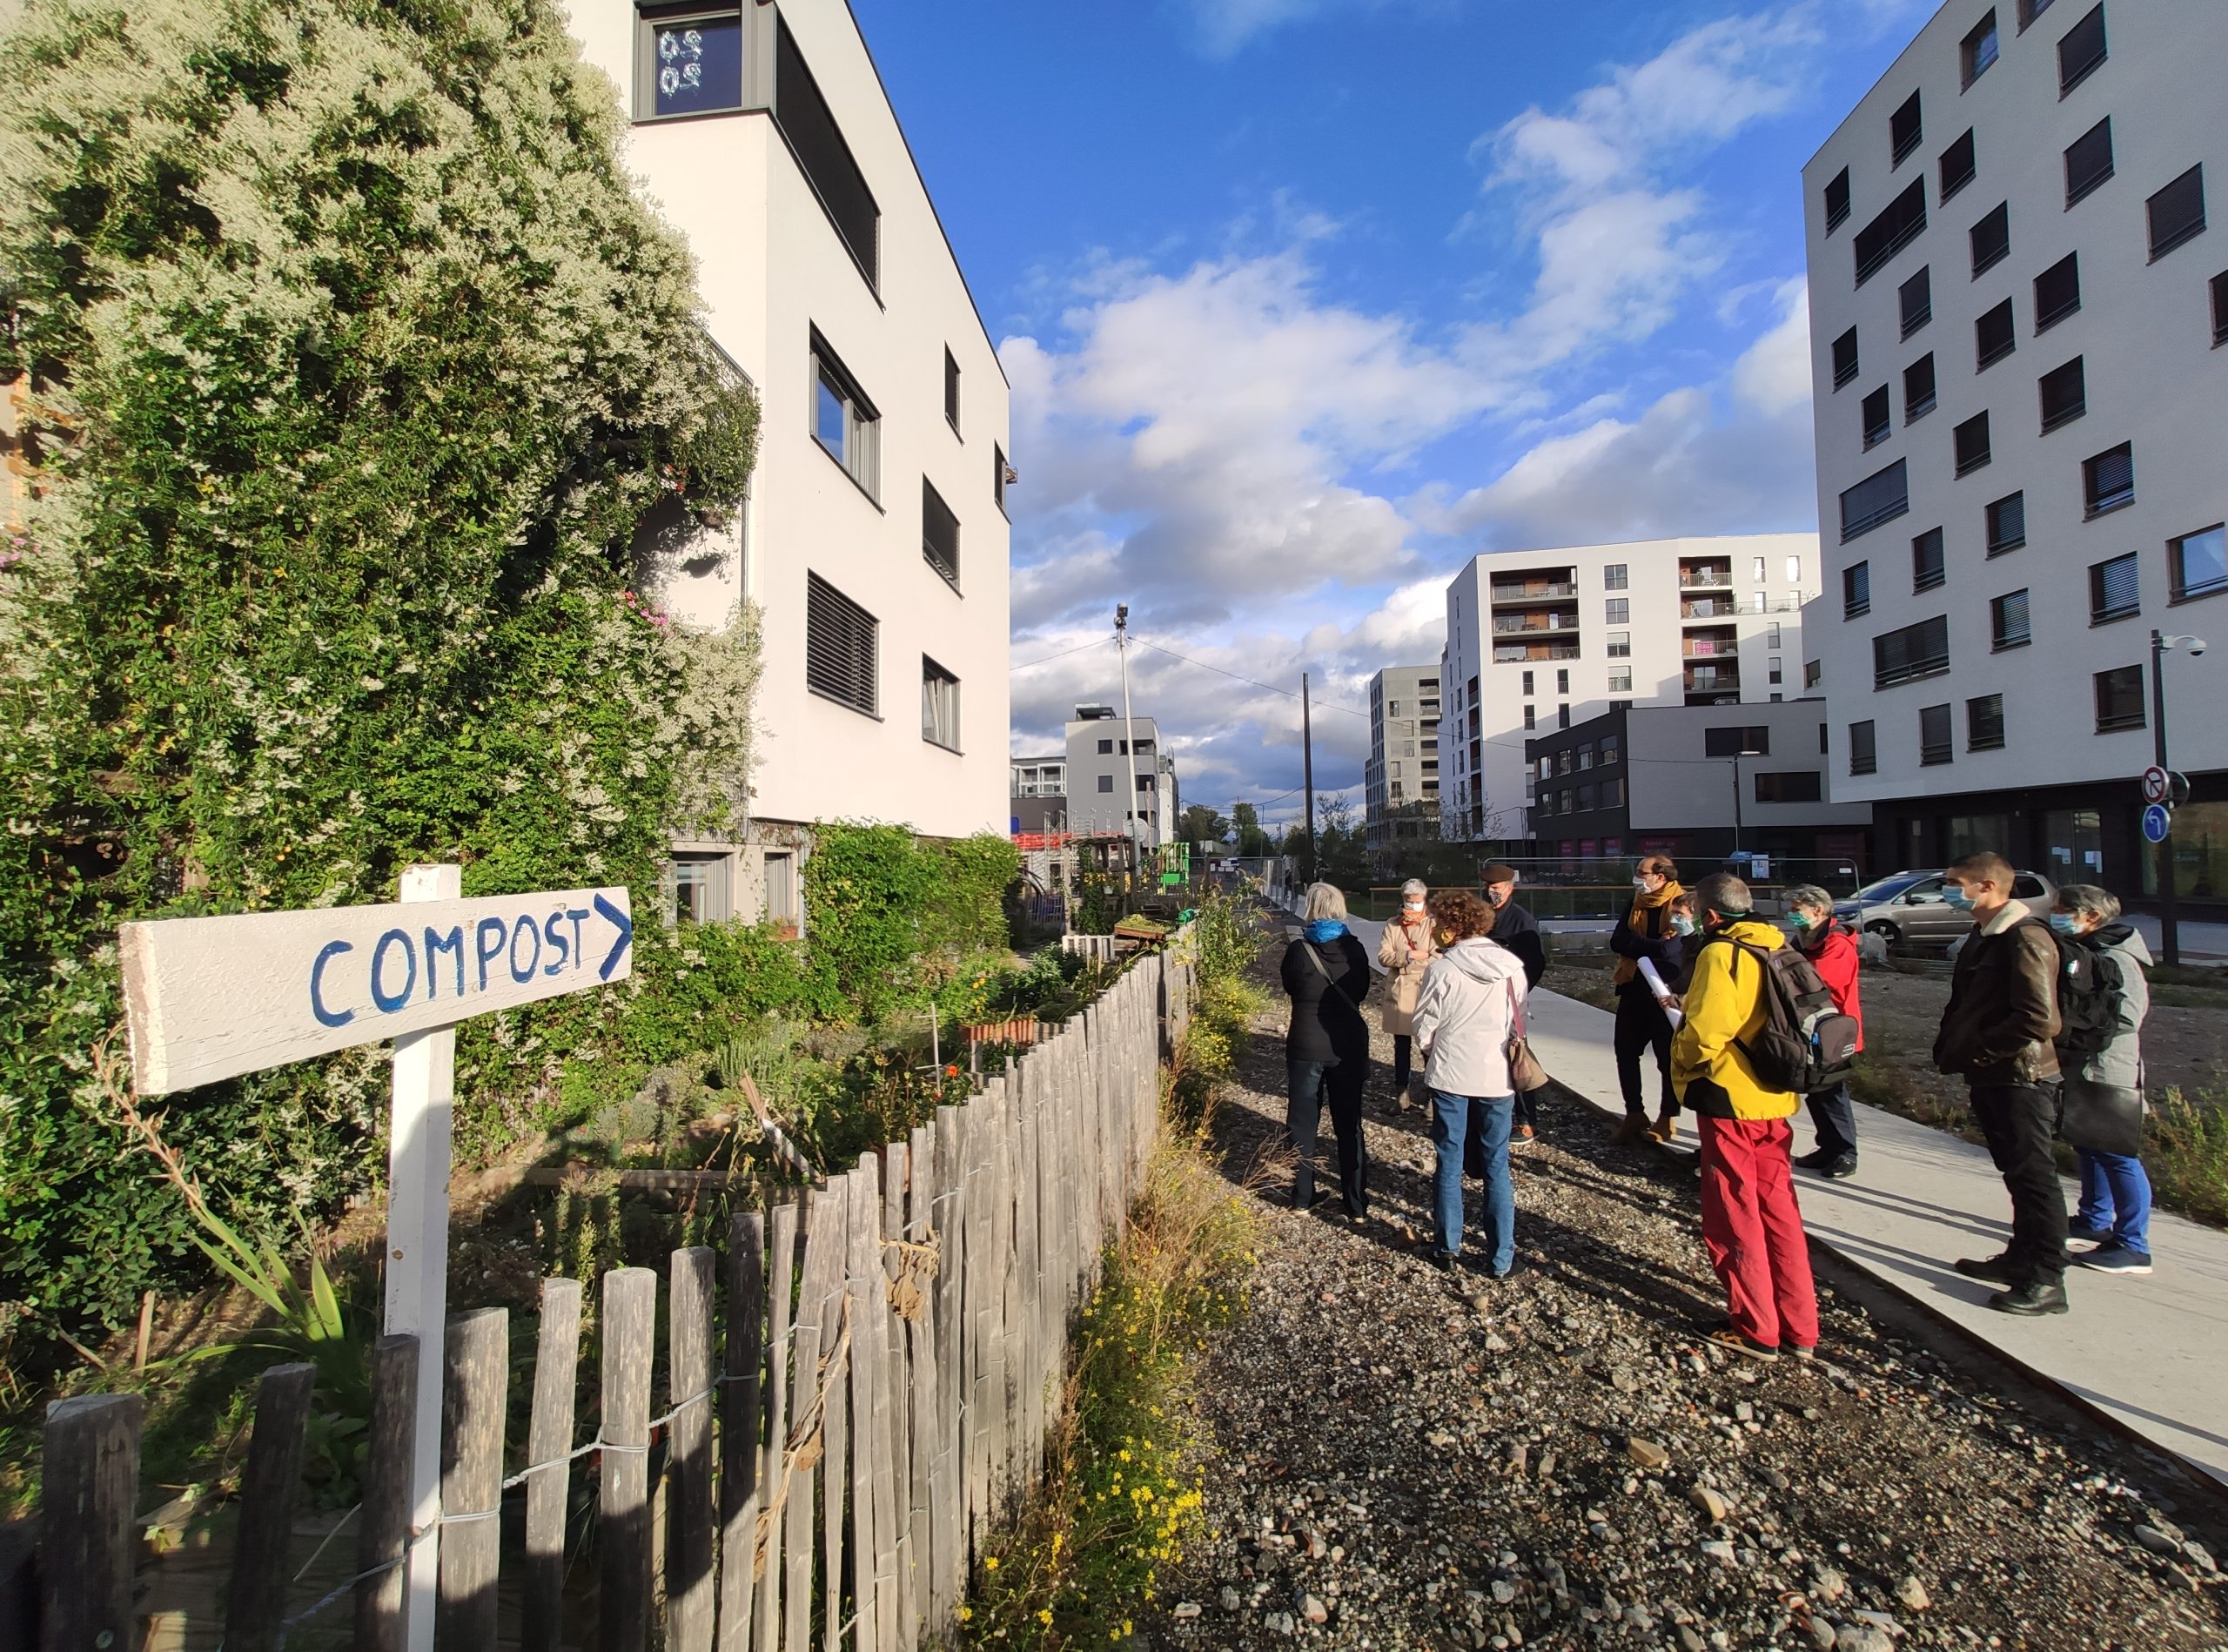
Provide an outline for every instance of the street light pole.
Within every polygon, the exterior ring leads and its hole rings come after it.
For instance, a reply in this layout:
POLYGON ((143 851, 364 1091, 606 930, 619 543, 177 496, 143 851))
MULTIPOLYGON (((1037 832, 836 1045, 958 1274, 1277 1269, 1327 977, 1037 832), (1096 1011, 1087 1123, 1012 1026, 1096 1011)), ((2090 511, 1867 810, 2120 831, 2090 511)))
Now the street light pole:
POLYGON ((1733 786, 1734 819, 1733 859, 1739 860, 1741 853, 1742 821, 1742 802, 1741 787, 1740 758, 1743 754, 1735 754, 1731 759, 1733 786))
POLYGON ((1123 694, 1124 776, 1128 781, 1130 795, 1125 811, 1126 819, 1125 834, 1133 839, 1133 864, 1142 872, 1144 842, 1142 828, 1144 823, 1138 814, 1138 787, 1135 764, 1136 745, 1127 666, 1127 604, 1117 604, 1116 617, 1116 633, 1121 670, 1123 694))
POLYGON ((2169 966, 2179 966, 2177 875, 2171 833, 2171 793, 2163 678, 2163 658, 2169 647, 2185 639, 2169 639, 2156 628, 2151 632, 2151 680, 2155 763, 2169 774, 2167 831, 2156 850, 2160 909, 2160 924, 2163 959, 2169 966))

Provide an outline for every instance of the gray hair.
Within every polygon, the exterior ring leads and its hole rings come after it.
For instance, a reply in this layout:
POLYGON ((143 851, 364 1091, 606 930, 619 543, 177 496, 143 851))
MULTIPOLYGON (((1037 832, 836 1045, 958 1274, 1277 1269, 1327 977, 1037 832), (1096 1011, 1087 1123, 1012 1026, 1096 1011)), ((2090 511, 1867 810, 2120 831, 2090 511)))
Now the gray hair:
POLYGON ((1791 910, 1796 909, 1821 909, 1831 914, 1836 903, 1826 890, 1815 884, 1804 883, 1786 888, 1782 894, 1782 910, 1791 910))
POLYGON ((2093 884, 2068 884, 2059 886, 2057 894, 2057 908, 2070 914, 2092 920, 2097 925, 2117 919, 2122 911, 2121 902, 2107 890, 2093 884))
POLYGON ((1400 886, 1400 893, 1404 900, 1412 896, 1422 897, 1427 899, 1430 892, 1428 884, 1420 878, 1410 878, 1400 886))
POLYGON ((1345 921, 1348 915, 1345 896, 1339 888, 1328 883, 1318 882, 1306 886, 1303 897, 1303 917, 1309 922, 1325 920, 1345 921))

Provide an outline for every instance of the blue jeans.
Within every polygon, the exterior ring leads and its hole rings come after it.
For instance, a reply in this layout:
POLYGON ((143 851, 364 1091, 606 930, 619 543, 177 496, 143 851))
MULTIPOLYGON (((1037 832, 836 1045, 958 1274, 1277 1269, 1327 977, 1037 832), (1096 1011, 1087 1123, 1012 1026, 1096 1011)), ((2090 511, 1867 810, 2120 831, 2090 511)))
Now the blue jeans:
POLYGON ((1487 1270, 1496 1276, 1507 1273, 1513 1261, 1513 1194, 1508 1158, 1514 1102, 1513 1095, 1487 1098, 1463 1097, 1433 1090, 1429 1133, 1436 1150, 1434 1185, 1438 1249, 1449 1258, 1460 1254, 1463 1234, 1463 1177, 1466 1140, 1474 1132, 1486 1160, 1484 1223, 1493 1239, 1487 1270))
POLYGON ((2082 1189, 2076 1220, 2093 1231, 2108 1232, 2128 1249, 2149 1256, 2148 1226, 2151 1203, 2151 1186, 2138 1157, 2077 1149, 2082 1189))

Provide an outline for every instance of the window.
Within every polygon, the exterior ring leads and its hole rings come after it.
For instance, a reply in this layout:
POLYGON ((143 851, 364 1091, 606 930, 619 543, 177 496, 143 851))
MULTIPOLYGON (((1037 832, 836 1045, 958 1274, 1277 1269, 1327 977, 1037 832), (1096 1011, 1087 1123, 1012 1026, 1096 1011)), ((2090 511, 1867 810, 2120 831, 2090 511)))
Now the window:
POLYGON ((1111 774, 1102 774, 1097 776, 1097 789, 1100 794, 1111 794, 1114 789, 1114 776, 1111 774))
POLYGON ((2104 10, 2101 3, 2074 24, 2057 44, 2062 97, 2106 60, 2107 51, 2104 10))
POLYGON ((1628 693, 1632 691, 1633 673, 1630 668, 1610 668, 1607 675, 1607 688, 1611 694, 1628 693))
POLYGON ((1621 777, 1614 777, 1601 782, 1601 806, 1606 809, 1614 809, 1623 806, 1625 800, 1625 783, 1621 777))
POLYGON ((2214 347, 2228 343, 2228 270, 2211 279, 2210 286, 2211 304, 2214 347))
POLYGON ((777 122, 842 239, 872 285, 878 281, 878 208, 862 172, 785 22, 776 15, 775 113, 777 122))
POLYGON ((1898 165, 1923 141, 1921 95, 1916 90, 1908 99, 1890 115, 1891 165, 1898 165))
POLYGON ((2023 502, 2023 492, 2017 492, 1990 503, 1984 510, 1988 555, 1993 556, 2020 547, 2025 544, 2023 502))
POLYGON ((2023 31, 2047 10, 2053 0, 2019 0, 2018 9, 2019 26, 2023 31))
POLYGON ((1922 766, 1937 766, 1950 763, 1952 759, 1951 708, 1947 702, 1922 708, 1920 711, 1920 759, 1922 766))
POLYGON ((2037 277, 2034 283, 2034 329, 2038 334, 2081 308, 2077 254, 2070 253, 2037 277))
POLYGON ((924 560, 956 588, 959 579, 959 521, 925 477, 923 482, 923 539, 924 560))
POLYGON ((1912 541, 1913 591, 1918 593, 1938 588, 1945 582, 1944 536, 1942 529, 1938 527, 1915 537, 1912 541))
POLYGON ((822 447, 872 499, 878 494, 879 414, 815 329, 810 333, 810 363, 812 376, 813 434, 822 447))
POLYGON ((1856 329, 1852 327, 1835 339, 1832 346, 1834 387, 1837 390, 1854 379, 1859 373, 1858 339, 1856 329))
POLYGON ((809 573, 807 597, 807 680, 810 691, 869 715, 878 715, 878 623, 874 616, 817 575, 809 573))
POLYGON ((1990 602, 1991 641, 1992 651, 2000 652, 2027 646, 2031 642, 2029 593, 2023 589, 1993 598, 1990 602))
POLYGON ((1624 598, 1607 599, 1605 605, 1605 622, 1610 625, 1629 625, 1629 599, 1624 598))
POLYGON ((1614 733, 1603 736, 1601 745, 1601 762, 1603 767, 1613 766, 1621 761, 1621 737, 1614 733))
POLYGON ((1631 654, 1630 631, 1617 631, 1607 633, 1606 654, 1608 658, 1628 658, 1631 654))
POLYGON ((1799 803, 1821 802, 1822 794, 1820 774, 1815 770, 1759 771, 1753 776, 1755 801, 1760 803, 1799 803))
POLYGON ((1854 776, 1871 775, 1876 771, 1876 731, 1874 721, 1867 720, 1849 724, 1849 773, 1854 776))
POLYGON ((1906 367, 1903 373, 1904 417, 1907 424, 1932 410, 1936 406, 1936 387, 1934 357, 1930 352, 1906 367))
POLYGON ((960 749, 959 680, 925 655, 922 661, 922 732, 923 740, 956 752, 960 749))
POLYGON ((1567 729, 1570 725, 1570 707, 1567 704, 1560 704, 1557 708, 1558 729, 1567 729))
POLYGON ((2228 530, 2219 524, 2168 541, 2171 601, 2178 602, 2228 591, 2228 530))
POLYGON ((1944 204, 1976 176, 1975 137, 1973 130, 1969 129, 1943 151, 1939 159, 1939 198, 1944 204))
POLYGON ((2114 167, 2111 121, 2108 116, 2070 145, 2064 152, 2067 207, 2071 207, 2113 176, 2114 167))
POLYGON ((2142 667, 2137 664, 2096 673, 2094 678, 2096 733, 2143 729, 2146 724, 2142 667))
POLYGON ((1961 43, 1962 86, 1968 87, 1996 61, 1998 54, 1998 39, 1995 11, 1990 10, 1961 43))
POLYGON ((1975 323, 1976 371, 1984 370, 1995 362, 2013 353, 2016 347, 2016 334, 2012 301, 2007 299, 1977 318, 1975 323))
POLYGON ((1930 293, 1930 266, 1923 266, 1899 287, 1901 336, 1907 339, 1931 319, 1930 293))
POLYGON ((1822 721, 1818 725, 1818 750, 1822 756, 1829 755, 1829 724, 1822 721))
POLYGON ((2150 238, 2150 259, 2155 262, 2202 232, 2206 226, 2203 191, 2202 166, 2194 166, 2150 197, 2146 204, 2150 238))
POLYGON ((2137 614, 2140 610, 2138 555, 2132 552, 2092 565, 2090 569, 2090 625, 2103 624, 2137 614))
POLYGON ((1849 217, 1850 210, 1850 181, 1848 169, 1844 168, 1826 184, 1823 192, 1826 232, 1829 233, 1849 217))
POLYGON ((1109 737, 1097 740, 1097 749, 1099 755, 1111 755, 1114 750, 1114 741, 1109 737))
POLYGON ((1876 689, 1884 688, 1948 670, 1950 662, 1946 615, 1936 617, 1874 637, 1876 689))
POLYGON ((1806 661, 1804 671, 1804 687, 1806 690, 1819 687, 1822 681, 1822 666, 1821 661, 1806 661))
POLYGON ((730 868, 732 856, 724 853, 703 855, 675 855, 673 866, 673 919, 701 923, 724 922, 732 917, 730 868))
POLYGON ((1705 729, 1705 755, 1713 758, 1728 758, 1741 755, 1769 755, 1769 726, 1751 725, 1748 726, 1724 726, 1705 729))
POLYGON ((1768 685, 1776 686, 1783 684, 1783 665, 1782 660, 1776 656, 1768 658, 1768 685))
POLYGON ((1569 690, 1569 673, 1567 668, 1558 668, 1556 675, 1556 691, 1560 694, 1567 694, 1569 690))
POLYGON ((1970 246, 1972 275, 1976 278, 2007 255, 2010 250, 2007 202, 2000 205, 1975 223, 1969 232, 1970 246))
POLYGON ((1624 564, 1605 565, 1604 571, 1604 588, 1607 590, 1623 590, 1627 588, 1628 578, 1628 566, 1624 564))
POLYGON ((1003 450, 1000 446, 993 444, 993 496, 996 506, 1003 514, 1006 508, 1005 491, 1011 476, 1003 450))
POLYGON ((1990 464, 1991 455, 1988 413, 1984 412, 1956 426, 1952 434, 1956 475, 1961 476, 1990 464))
POLYGON ((1856 238, 1853 246, 1856 285, 1861 286, 1896 253, 1925 231, 1926 224, 1924 181, 1919 179, 1890 202, 1856 238))
POLYGON ((1869 612, 1869 561, 1859 561, 1843 570, 1844 596, 1844 619, 1853 619, 1869 612))
POLYGON ((786 851, 768 851, 762 859, 765 882, 765 919, 769 923, 794 930, 799 918, 798 887, 795 854, 786 851))
POLYGON ((1785 581, 1790 584, 1800 584, 1802 564, 1800 554, 1791 554, 1785 557, 1785 581))
POLYGON ((1536 708, 1531 705, 1526 705, 1523 709, 1524 719, 1523 726, 1526 730, 1533 730, 1536 726, 1536 708))
POLYGON ((948 346, 944 353, 944 413, 948 422, 956 434, 960 426, 960 368, 948 346))
POLYGON ((1891 431, 1890 398, 1888 387, 1884 384, 1865 396, 1861 407, 1863 447, 1868 449, 1887 440, 1891 431))
POLYGON ((1139 794, 1148 794, 1156 791, 1157 777, 1150 774, 1140 774, 1133 776, 1135 791, 1139 794))
POLYGON ((2043 375, 2037 381, 2041 415, 2041 431, 2046 433, 2082 417, 2085 412, 2085 384, 2083 358, 2078 356, 2043 375))
POLYGON ((1841 494, 1841 541, 1846 543, 1901 515, 1908 511, 1908 490, 1905 461, 1899 460, 1841 494))
POLYGON ((743 26, 739 4, 673 5, 637 15, 635 110, 638 119, 658 119, 741 109, 742 100, 743 26))
POLYGON ((2124 444, 2084 460, 2084 501, 2086 514, 2091 517, 2131 504, 2136 497, 2131 444, 2124 444))
POLYGON ((1777 651, 1782 645, 1782 628, 1781 622, 1772 621, 1767 626, 1767 648, 1777 651))
POLYGON ((1968 733, 1967 748, 1969 752, 2003 749, 2005 743, 2003 699, 2001 693, 1967 699, 1966 703, 1968 733))
POLYGON ((1534 673, 1528 669, 1521 672, 1521 693, 1527 696, 1534 694, 1534 673))

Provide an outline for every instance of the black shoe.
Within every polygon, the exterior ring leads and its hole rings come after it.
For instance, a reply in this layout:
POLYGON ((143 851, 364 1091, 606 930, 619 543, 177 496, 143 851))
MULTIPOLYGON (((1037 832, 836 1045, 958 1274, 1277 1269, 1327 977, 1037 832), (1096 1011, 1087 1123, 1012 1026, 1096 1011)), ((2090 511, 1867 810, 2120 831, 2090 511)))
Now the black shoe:
POLYGON ((2034 1317, 2070 1313, 2070 1302, 2062 1283, 2036 1281, 1989 1297, 1988 1306, 1996 1310, 2017 1316, 2034 1317))
POLYGON ((1821 1167, 1821 1173, 1829 1179, 1847 1179, 1854 1178, 1857 1174, 1858 1162, 1856 1155, 1852 1152, 1836 1157, 1821 1167))
POLYGON ((1959 1259, 1954 1264, 1955 1271, 1967 1277, 1980 1279, 2013 1288, 2019 1288, 2023 1280, 2011 1271, 2010 1258, 2006 1254, 1985 1259, 1959 1259))
POLYGON ((1834 1155, 1825 1149, 1818 1148, 1809 1152, 1796 1156, 1792 1160, 1793 1165, 1799 1168, 1815 1171, 1822 1170, 1832 1160, 1834 1155))
POLYGON ((1452 1254, 1434 1249, 1426 1248, 1418 1252, 1419 1258, 1426 1265, 1443 1273, 1451 1273, 1454 1271, 1456 1258, 1452 1254))

